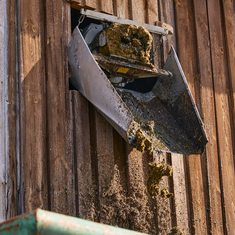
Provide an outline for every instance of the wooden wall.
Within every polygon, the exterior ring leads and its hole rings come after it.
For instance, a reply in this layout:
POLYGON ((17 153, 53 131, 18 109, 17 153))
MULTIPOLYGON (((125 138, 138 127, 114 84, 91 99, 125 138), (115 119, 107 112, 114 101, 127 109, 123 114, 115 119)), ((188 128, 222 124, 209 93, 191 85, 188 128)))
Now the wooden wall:
POLYGON ((7 131, 6 133, 7 127, 7 122, 6 124, 7 116, 7 106, 6 102, 7 98, 7 91, 6 87, 7 79, 7 69, 6 71, 7 63, 7 35, 6 31, 7 27, 6 16, 6 1, 4 0, 0 0, 0 221, 1 221, 5 220, 6 214, 5 210, 6 206, 5 194, 6 190, 6 177, 5 179, 6 171, 6 148, 7 144, 6 141, 7 131))
POLYGON ((9 138, 7 184, 7 218, 33 210, 38 207, 57 212, 147 233, 156 234, 169 234, 171 227, 179 226, 185 234, 234 234, 235 222, 235 177, 234 167, 235 87, 235 2, 228 0, 102 0, 82 0, 69 3, 65 0, 22 0, 18 1, 8 0, 8 62, 9 138), (162 42, 159 36, 154 36, 155 64, 161 67, 165 60, 171 44, 175 47, 196 103, 204 122, 209 141, 203 155, 184 156, 179 154, 142 154, 128 145, 92 105, 76 91, 69 91, 68 82, 68 71, 67 48, 70 36, 70 4, 76 8, 83 7, 151 24, 159 20, 172 25, 175 29, 175 36, 166 36, 162 42), (164 160, 173 166, 173 177, 164 179, 164 186, 169 187, 174 196, 170 199, 152 199, 147 192, 146 183, 148 176, 148 162, 164 160))

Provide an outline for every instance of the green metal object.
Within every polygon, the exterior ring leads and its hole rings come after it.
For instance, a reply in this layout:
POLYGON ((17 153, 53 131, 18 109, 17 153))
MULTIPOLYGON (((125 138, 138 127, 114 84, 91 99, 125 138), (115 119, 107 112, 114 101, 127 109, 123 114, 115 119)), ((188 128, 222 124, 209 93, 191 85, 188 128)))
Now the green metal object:
POLYGON ((0 223, 0 235, 7 235, 11 234, 20 235, 54 235, 70 234, 89 235, 93 234, 100 235, 142 235, 144 234, 128 230, 106 225, 93 222, 73 217, 68 216, 46 211, 39 209, 35 210, 37 211, 17 217, 13 218, 2 223, 0 223))

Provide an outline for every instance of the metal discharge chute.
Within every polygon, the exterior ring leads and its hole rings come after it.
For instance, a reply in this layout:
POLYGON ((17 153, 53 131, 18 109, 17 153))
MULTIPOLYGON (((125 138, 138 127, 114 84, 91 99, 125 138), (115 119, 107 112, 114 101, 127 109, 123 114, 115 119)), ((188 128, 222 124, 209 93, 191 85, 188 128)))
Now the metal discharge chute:
POLYGON ((113 54, 105 55, 96 50, 90 48, 98 48, 106 44, 107 39, 103 29, 107 27, 106 22, 99 25, 89 25, 83 32, 83 36, 78 26, 75 29, 68 47, 68 54, 71 77, 71 82, 75 88, 93 104, 119 133, 122 137, 138 150, 152 152, 153 150, 186 154, 198 154, 202 153, 208 140, 202 122, 175 51, 172 46, 163 69, 159 69, 148 63, 144 63, 128 58, 113 54))

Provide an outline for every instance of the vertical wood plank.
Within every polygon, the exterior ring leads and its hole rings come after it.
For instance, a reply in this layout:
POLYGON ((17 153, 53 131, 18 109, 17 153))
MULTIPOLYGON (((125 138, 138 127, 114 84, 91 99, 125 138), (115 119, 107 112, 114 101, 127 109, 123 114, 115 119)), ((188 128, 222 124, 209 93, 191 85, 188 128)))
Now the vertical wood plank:
POLYGON ((114 14, 119 17, 121 18, 125 18, 128 19, 129 17, 129 9, 128 0, 113 0, 114 4, 114 14))
POLYGON ((114 196, 116 203, 118 209, 116 210, 119 218, 118 217, 117 225, 123 228, 129 229, 130 225, 129 224, 129 214, 127 210, 128 206, 128 194, 127 196, 128 189, 127 168, 126 155, 124 145, 124 141, 117 131, 113 129, 114 160, 114 176, 115 181, 114 181, 116 188, 114 196))
POLYGON ((6 71, 7 63, 6 51, 7 51, 6 31, 7 27, 6 17, 6 10, 7 4, 6 6, 6 1, 2 0, 1 2, 0 0, 0 59, 1 63, 0 68, 0 221, 4 221, 6 218, 6 163, 7 165, 6 158, 6 139, 8 138, 6 135, 6 129, 7 119, 6 108, 5 104, 6 100, 5 94, 6 92, 5 90, 7 86, 6 76, 7 77, 6 71))
POLYGON ((94 9, 99 8, 98 5, 98 4, 97 0, 84 0, 84 6, 85 8, 94 9))
POLYGON ((46 91, 47 97, 47 124, 48 138, 47 145, 49 161, 49 173, 50 181, 49 194, 50 210, 57 212, 76 216, 74 174, 74 161, 73 156, 70 150, 71 146, 70 139, 70 133, 68 129, 70 121, 68 117, 69 112, 67 109, 69 95, 67 95, 69 89, 67 84, 68 78, 68 71, 67 50, 69 30, 69 25, 68 25, 70 6, 66 0, 54 1, 45 0, 46 40, 46 69, 47 87, 46 91))
POLYGON ((223 0, 221 6, 223 11, 223 15, 225 27, 226 49, 228 62, 229 82, 229 83, 231 98, 232 107, 231 120, 233 120, 233 151, 235 155, 235 146, 234 142, 235 136, 235 6, 233 1, 223 0))
MULTIPOLYGON (((127 154, 128 176, 128 186, 130 214, 129 218, 130 228, 132 230, 143 232, 143 233, 158 234, 158 230, 161 229, 156 225, 159 219, 165 220, 164 215, 162 215, 158 218, 157 210, 156 206, 151 199, 147 191, 147 186, 146 188, 148 177, 148 163, 149 159, 147 154, 143 154, 130 146, 131 145, 127 144, 127 154)), ((161 232, 164 232, 164 226, 161 232)))
MULTIPOLYGON (((169 234, 171 230, 172 227, 171 210, 170 200, 173 200, 170 198, 163 198, 159 196, 160 197, 156 198, 157 212, 156 214, 157 218, 157 223, 158 233, 161 234, 169 234)), ((154 152, 153 155, 153 161, 156 162, 160 162, 164 161, 167 163, 168 163, 167 154, 165 153, 160 153, 154 152)), ((166 188, 170 191, 168 192, 172 192, 172 188, 170 186, 169 182, 169 177, 163 177, 161 184, 162 189, 163 188, 166 188)))
POLYGON ((95 114, 96 126, 96 145, 97 149, 96 149, 98 168, 98 178, 99 182, 98 183, 99 197, 100 211, 99 218, 101 223, 107 223, 113 225, 117 225, 115 220, 115 216, 111 216, 113 215, 115 209, 112 201, 109 196, 110 192, 110 187, 111 189, 113 184, 117 182, 113 182, 114 178, 114 161, 113 130, 112 126, 108 123, 100 113, 96 110, 95 114))
MULTIPOLYGON (((159 0, 159 4, 160 10, 159 20, 168 24, 174 27, 174 8, 173 1, 171 0, 159 0)), ((168 35, 164 37, 163 38, 163 49, 164 61, 166 60, 171 47, 171 45, 176 46, 175 37, 175 35, 168 35)))
POLYGON ((198 1, 194 1, 194 5, 196 28, 197 39, 198 59, 200 71, 200 98, 201 112, 207 134, 209 139, 209 143, 207 144, 205 153, 206 155, 207 175, 202 176, 207 178, 208 190, 206 197, 209 201, 208 209, 208 213, 210 223, 208 224, 209 230, 210 228, 212 234, 223 234, 223 223, 221 203, 220 176, 219 178, 218 152, 216 130, 215 107, 214 101, 213 80, 212 75, 209 31, 208 24, 206 0, 200 0, 198 1))
POLYGON ((155 22, 158 21, 159 21, 159 10, 158 1, 152 0, 148 1, 147 2, 147 23, 150 24, 155 25, 155 22))
POLYGON ((227 88, 228 84, 228 77, 225 45, 223 39, 223 31, 221 23, 222 19, 221 14, 221 8, 220 1, 207 1, 208 11, 209 27, 211 46, 211 50, 213 73, 213 77, 215 96, 215 103, 217 123, 217 135, 218 141, 219 161, 221 174, 222 192, 223 193, 222 202, 224 229, 224 233, 228 234, 232 234, 234 230, 235 224, 235 216, 234 191, 235 187, 234 182, 235 178, 234 173, 234 163, 232 145, 231 128, 229 106, 229 93, 227 88))
POLYGON ((76 215, 80 218, 87 219, 93 221, 95 220, 95 204, 94 202, 95 198, 95 194, 94 185, 92 179, 92 166, 91 162, 90 139, 89 112, 88 101, 77 91, 72 91, 73 104, 74 132, 74 149, 76 177, 75 181, 76 187, 76 193, 77 211, 76 215))
POLYGON ((187 199, 188 195, 187 194, 186 183, 185 178, 186 178, 185 174, 185 170, 184 157, 182 154, 171 154, 171 161, 173 169, 173 175, 174 195, 174 204, 175 216, 176 224, 173 225, 181 228, 185 235, 186 234, 190 234, 189 225, 189 215, 188 211, 189 209, 187 203, 187 199))
POLYGON ((46 152, 46 146, 45 142, 46 132, 45 103, 45 65, 44 42, 44 23, 43 4, 40 0, 34 2, 26 0, 22 0, 20 4, 21 22, 20 20, 21 33, 21 70, 20 93, 20 119, 21 143, 22 179, 22 185, 24 192, 23 199, 24 207, 23 212, 27 212, 40 208, 48 209, 47 188, 47 175, 46 152))
MULTIPOLYGON (((146 22, 149 24, 156 25, 156 21, 159 21, 159 16, 160 18, 159 11, 159 1, 152 0, 145 2, 147 3, 146 16, 146 22)), ((162 43, 161 36, 156 34, 152 34, 153 40, 152 46, 153 48, 153 55, 151 59, 151 61, 157 68, 161 68, 162 67, 161 62, 161 45, 162 43)))
POLYGON ((191 155, 189 156, 185 156, 186 160, 186 171, 188 175, 187 181, 185 182, 188 182, 188 198, 190 207, 191 223, 190 222, 191 228, 190 227, 191 231, 193 234, 207 234, 208 232, 207 228, 208 228, 207 224, 206 215, 205 200, 204 195, 205 197, 205 192, 203 188, 203 183, 201 167, 201 160, 199 155, 191 155))
POLYGON ((98 3, 99 0, 67 0, 71 3, 71 7, 72 7, 79 10, 82 8, 86 9, 95 10, 97 7, 99 10, 100 6, 99 8, 98 3))
POLYGON ((8 65, 7 69, 8 83, 8 111, 9 143, 9 147, 7 155, 8 160, 7 173, 7 219, 13 217, 17 215, 17 187, 16 189, 17 182, 16 149, 16 114, 17 116, 16 109, 16 79, 18 79, 16 68, 17 66, 17 21, 16 17, 17 13, 16 1, 10 0, 7 5, 7 10, 8 42, 8 65))
POLYGON ((93 164, 95 176, 95 181, 97 189, 97 200, 96 209, 98 220, 99 222, 122 227, 129 228, 128 217, 128 210, 126 194, 126 186, 125 167, 124 162, 122 138, 116 133, 112 127, 98 111, 92 106, 90 108, 90 118, 94 120, 91 121, 91 139, 93 160, 93 164))
POLYGON ((100 11, 105 13, 112 14, 113 14, 113 0, 99 0, 100 2, 100 11))
POLYGON ((145 23, 146 21, 146 1, 144 0, 139 0, 133 1, 135 0, 129 0, 130 14, 131 19, 136 21, 145 23))
MULTIPOLYGON (((195 30, 193 10, 192 11, 191 1, 183 0, 181 1, 175 1, 176 30, 177 38, 178 53, 179 59, 188 82, 190 89, 197 104, 199 104, 198 99, 199 101, 198 89, 199 86, 198 79, 197 57, 195 45, 195 30)), ((202 174, 201 164, 201 160, 199 155, 192 156, 186 156, 187 169, 189 189, 191 214, 191 229, 193 233, 200 234, 207 234, 207 230, 206 211, 204 197, 202 174)))
POLYGON ((95 136, 96 141, 95 145, 93 145, 96 157, 97 175, 98 198, 99 202, 98 204, 99 222, 109 224, 115 226, 119 226, 125 228, 129 228, 128 214, 128 202, 126 194, 126 179, 125 175, 123 150, 122 138, 115 131, 112 127, 96 109, 94 109, 94 116, 95 126, 93 126, 95 132, 96 138, 95 136))

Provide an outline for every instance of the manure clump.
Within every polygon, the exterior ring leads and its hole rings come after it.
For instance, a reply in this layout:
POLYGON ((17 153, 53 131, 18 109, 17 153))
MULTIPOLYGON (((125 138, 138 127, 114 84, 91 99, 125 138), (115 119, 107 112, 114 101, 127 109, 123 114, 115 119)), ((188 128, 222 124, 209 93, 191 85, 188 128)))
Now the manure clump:
POLYGON ((152 153, 153 151, 153 145, 151 141, 145 137, 145 136, 142 130, 140 129, 138 129, 136 133, 136 149, 141 152, 143 153, 145 150, 149 153, 152 153))
POLYGON ((169 198, 174 195, 172 194, 174 193, 169 193, 168 189, 166 188, 161 189, 161 185, 162 177, 165 176, 171 176, 172 174, 172 166, 166 164, 165 161, 159 162, 161 163, 155 162, 149 163, 149 177, 147 183, 147 188, 149 193, 152 198, 157 198, 155 197, 160 196, 164 198, 169 198))
POLYGON ((103 31, 106 35, 107 42, 103 47, 99 47, 99 53, 103 54, 107 56, 112 54, 143 62, 145 63, 149 63, 150 53, 152 45, 152 37, 148 30, 141 26, 136 25, 128 24, 113 23, 103 31))

